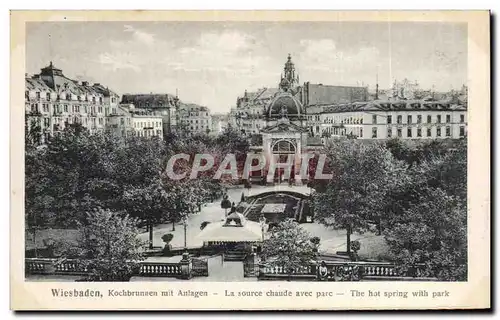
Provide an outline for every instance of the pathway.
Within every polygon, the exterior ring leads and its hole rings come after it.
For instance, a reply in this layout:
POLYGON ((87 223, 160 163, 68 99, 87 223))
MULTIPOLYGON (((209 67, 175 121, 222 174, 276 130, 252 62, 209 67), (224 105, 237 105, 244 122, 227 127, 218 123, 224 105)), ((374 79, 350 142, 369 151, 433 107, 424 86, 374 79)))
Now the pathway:
MULTIPOLYGON (((188 219, 187 233, 187 247, 201 246, 203 243, 195 237, 200 233, 200 226, 202 222, 207 221, 211 222, 222 221, 225 216, 224 210, 220 206, 220 199, 216 202, 205 204, 200 212, 190 215, 188 219)), ((233 188, 229 188, 227 192, 231 202, 239 203, 242 192, 247 196, 272 191, 290 191, 299 192, 305 194, 309 194, 310 190, 307 186, 295 186, 291 187, 283 184, 274 186, 253 186, 249 190, 242 187, 233 188)), ((184 247, 184 228, 182 224, 176 224, 175 231, 172 231, 172 223, 169 224, 162 224, 158 225, 153 228, 153 242, 154 246, 163 246, 162 236, 168 233, 172 233, 174 237, 170 244, 174 247, 184 247)), ((143 233, 138 237, 142 240, 146 241, 150 238, 148 233, 143 233)))

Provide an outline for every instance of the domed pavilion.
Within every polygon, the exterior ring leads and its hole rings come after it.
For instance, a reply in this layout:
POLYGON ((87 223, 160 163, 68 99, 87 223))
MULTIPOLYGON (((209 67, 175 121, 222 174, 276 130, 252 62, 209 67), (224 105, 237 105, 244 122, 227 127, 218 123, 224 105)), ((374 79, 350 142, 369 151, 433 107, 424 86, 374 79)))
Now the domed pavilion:
POLYGON ((298 87, 299 83, 299 78, 295 71, 295 67, 289 54, 279 84, 279 90, 266 107, 266 126, 261 130, 262 138, 262 146, 252 146, 253 152, 261 152, 265 157, 268 165, 272 161, 283 163, 293 158, 293 165, 289 177, 283 168, 278 168, 275 172, 274 177, 264 172, 267 177, 267 183, 287 181, 291 179, 298 184, 308 177, 301 177, 300 173, 302 154, 312 152, 317 149, 319 144, 312 141, 309 136, 309 130, 307 126, 307 122, 306 111, 300 100, 298 87))

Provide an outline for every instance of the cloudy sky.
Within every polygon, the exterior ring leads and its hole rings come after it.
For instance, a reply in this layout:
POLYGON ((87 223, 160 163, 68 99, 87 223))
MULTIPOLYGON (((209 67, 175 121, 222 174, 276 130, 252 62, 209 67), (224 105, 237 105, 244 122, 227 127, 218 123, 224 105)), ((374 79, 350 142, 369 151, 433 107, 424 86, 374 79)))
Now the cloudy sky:
POLYGON ((120 94, 129 93, 175 93, 178 88, 180 100, 208 106, 214 112, 225 112, 235 105, 236 98, 246 89, 250 91, 264 87, 276 87, 288 53, 292 55, 302 82, 320 83, 334 85, 368 85, 372 90, 375 86, 377 72, 380 88, 387 88, 394 79, 416 80, 424 88, 435 87, 437 91, 461 87, 467 80, 467 26, 463 24, 441 23, 420 23, 300 22, 278 23, 232 22, 68 22, 48 23, 27 23, 26 66, 28 74, 38 73, 50 60, 69 77, 104 84, 120 94))

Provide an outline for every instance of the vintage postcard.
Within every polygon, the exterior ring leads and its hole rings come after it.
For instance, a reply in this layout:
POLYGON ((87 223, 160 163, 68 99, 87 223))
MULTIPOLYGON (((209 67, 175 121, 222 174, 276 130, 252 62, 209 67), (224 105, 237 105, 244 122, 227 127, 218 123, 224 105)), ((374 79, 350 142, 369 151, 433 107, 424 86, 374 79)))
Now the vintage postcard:
POLYGON ((490 17, 488 11, 205 11, 11 11, 11 308, 15 310, 305 310, 490 309, 490 17))

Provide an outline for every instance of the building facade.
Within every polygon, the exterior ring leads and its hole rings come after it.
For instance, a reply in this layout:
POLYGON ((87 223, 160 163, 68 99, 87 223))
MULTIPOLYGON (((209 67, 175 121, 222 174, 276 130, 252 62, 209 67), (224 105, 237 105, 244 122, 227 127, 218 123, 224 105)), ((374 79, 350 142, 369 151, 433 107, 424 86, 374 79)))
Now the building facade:
POLYGON ((228 115, 226 114, 212 114, 211 117, 211 125, 212 125, 210 134, 215 136, 220 134, 224 132, 228 127, 228 115))
POLYGON ((275 102, 278 96, 293 100, 296 106, 299 101, 301 123, 297 123, 298 127, 307 128, 309 138, 321 139, 324 144, 329 138, 385 139, 397 138, 404 139, 459 139, 467 136, 467 86, 460 90, 443 93, 419 90, 418 83, 405 79, 399 82, 395 81, 393 87, 387 91, 379 90, 377 84, 375 95, 370 95, 367 87, 332 86, 307 82, 299 86, 295 67, 289 55, 277 89, 265 89, 245 94, 237 99, 237 105, 230 112, 230 123, 245 133, 258 133, 265 137, 265 128, 269 126, 269 106, 275 102))
POLYGON ((56 132, 63 130, 67 125, 80 124, 85 127, 91 132, 101 132, 105 130, 108 116, 117 111, 119 95, 98 83, 92 84, 70 79, 63 74, 62 70, 57 68, 50 62, 49 66, 42 69, 40 73, 31 77, 25 76, 25 104, 26 128, 40 127, 43 142, 56 132))
POLYGON ((276 88, 262 88, 254 92, 249 92, 245 91, 243 95, 237 98, 236 107, 232 109, 230 116, 233 125, 241 129, 244 134, 256 134, 260 133, 260 130, 265 127, 266 123, 265 115, 267 106, 280 89, 276 88))
MULTIPOLYGON (((467 134, 467 110, 465 106, 445 101, 410 100, 402 100, 398 101, 374 101, 340 105, 326 106, 319 114, 320 124, 318 133, 324 141, 329 138, 348 137, 360 139, 389 139, 394 138, 419 140, 424 139, 456 139, 465 138, 467 134)), ((318 117, 318 114, 313 114, 312 117, 318 117)))
POLYGON ((369 96, 367 87, 353 86, 338 86, 334 85, 312 84, 310 82, 306 82, 299 89, 299 96, 302 104, 307 107, 325 105, 335 103, 350 103, 363 101, 367 101, 369 96))
POLYGON ((253 145, 250 149, 259 154, 266 160, 267 167, 257 173, 253 172, 250 180, 256 180, 264 179, 269 183, 293 180, 295 183, 300 184, 309 178, 306 176, 301 176, 301 170, 302 156, 307 153, 313 153, 321 146, 310 139, 309 131, 305 109, 300 100, 298 84, 298 76, 295 72, 295 67, 289 55, 280 81, 278 91, 265 107, 264 112, 265 125, 260 131, 262 138, 259 145, 253 145), (288 162, 291 168, 288 172, 285 168, 274 168, 274 164, 288 162))
POLYGON ((163 139, 163 117, 160 115, 155 115, 149 110, 135 108, 134 104, 120 104, 117 109, 117 112, 109 117, 107 128, 108 132, 117 136, 121 137, 134 136, 150 138, 157 137, 155 138, 163 139))
POLYGON ((307 119, 313 128, 320 124, 319 116, 319 112, 325 106, 337 103, 349 103, 361 101, 367 101, 369 96, 367 87, 347 86, 337 86, 318 84, 312 84, 308 81, 300 86, 298 73, 290 55, 289 54, 279 81, 279 88, 263 88, 253 92, 245 92, 242 96, 237 98, 236 108, 231 109, 230 116, 230 123, 241 130, 244 134, 259 134, 266 125, 266 111, 269 104, 275 97, 279 93, 285 88, 294 95, 294 97, 300 101, 307 113, 311 114, 310 110, 317 110, 318 117, 308 117, 307 119))
POLYGON ((180 127, 183 132, 189 135, 196 134, 210 134, 212 130, 212 121, 210 111, 207 107, 194 104, 186 104, 182 103, 179 109, 179 115, 180 127))
POLYGON ((162 130, 164 134, 166 134, 177 130, 179 118, 178 111, 180 104, 179 97, 169 94, 155 94, 151 93, 149 94, 124 94, 122 97, 121 104, 125 105, 130 104, 134 105, 136 109, 140 109, 147 110, 149 114, 162 117, 162 122, 163 126, 162 130))

